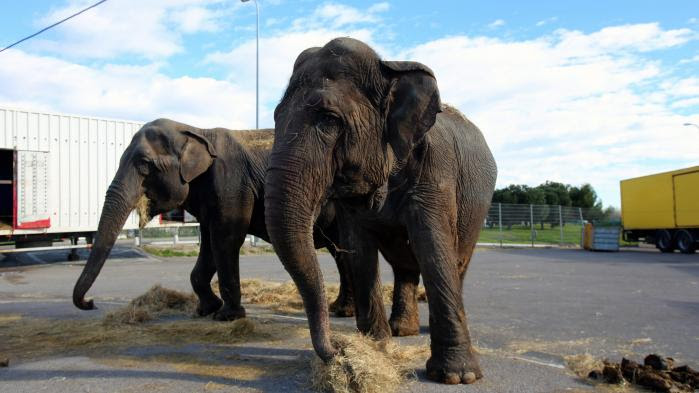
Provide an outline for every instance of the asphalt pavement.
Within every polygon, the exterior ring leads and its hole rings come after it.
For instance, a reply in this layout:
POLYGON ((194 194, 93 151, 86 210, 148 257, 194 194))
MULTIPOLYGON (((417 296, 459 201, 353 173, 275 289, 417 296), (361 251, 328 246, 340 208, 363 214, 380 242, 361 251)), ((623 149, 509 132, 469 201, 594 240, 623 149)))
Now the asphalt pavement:
MULTIPOLYGON (((577 379, 564 369, 564 358, 569 355, 589 354, 594 357, 620 360, 621 355, 641 359, 644 354, 656 352, 699 367, 699 255, 663 254, 652 251, 629 251, 617 253, 596 253, 579 250, 541 249, 477 249, 467 275, 463 294, 474 342, 479 349, 485 378, 473 385, 449 387, 428 382, 424 376, 424 364, 416 370, 418 379, 404 387, 402 391, 425 392, 549 392, 592 391, 597 389, 577 379)), ((0 368, 0 392, 89 392, 292 391, 308 390, 308 360, 313 356, 307 336, 274 342, 259 342, 220 346, 183 343, 176 347, 130 348, 127 342, 118 354, 151 359, 162 353, 198 355, 213 364, 236 362, 251 364, 262 359, 294 363, 289 372, 269 373, 246 379, 230 375, 213 376, 184 371, 171 363, 154 361, 135 367, 107 361, 101 356, 68 354, 11 362, 10 368, 0 368)), ((157 283, 172 289, 191 290, 188 276, 196 258, 155 258, 125 246, 115 248, 89 294, 100 308, 94 311, 81 311, 73 307, 70 298, 73 285, 81 270, 87 250, 81 250, 82 261, 72 263, 62 262, 66 253, 55 251, 0 258, 0 317, 5 315, 62 320, 101 318, 106 311, 124 304, 157 283)), ((241 256, 241 277, 285 282, 290 278, 274 255, 241 256)), ((302 314, 289 318, 252 306, 247 306, 249 315, 306 326, 302 314)), ((427 304, 420 304, 421 336, 399 339, 405 344, 426 343, 429 335, 427 304)), ((337 282, 339 278, 331 257, 322 254, 319 258, 326 281, 337 282)), ((335 329, 350 329, 354 323, 353 319, 332 318, 335 329)), ((382 261, 381 268, 383 282, 392 282, 390 267, 382 261)), ((0 328, 0 358, 2 354, 2 332, 0 328)))

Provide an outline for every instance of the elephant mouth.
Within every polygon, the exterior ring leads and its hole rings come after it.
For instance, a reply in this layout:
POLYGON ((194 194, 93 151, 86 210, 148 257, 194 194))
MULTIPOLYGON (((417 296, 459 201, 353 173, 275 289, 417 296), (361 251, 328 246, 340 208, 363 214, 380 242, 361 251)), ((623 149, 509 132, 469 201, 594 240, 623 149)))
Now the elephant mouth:
POLYGON ((327 199, 339 200, 347 206, 362 209, 367 209, 371 211, 378 211, 382 209, 385 203, 388 192, 387 184, 385 184, 375 189, 375 190, 364 193, 358 193, 356 189, 354 188, 340 186, 334 187, 327 199))

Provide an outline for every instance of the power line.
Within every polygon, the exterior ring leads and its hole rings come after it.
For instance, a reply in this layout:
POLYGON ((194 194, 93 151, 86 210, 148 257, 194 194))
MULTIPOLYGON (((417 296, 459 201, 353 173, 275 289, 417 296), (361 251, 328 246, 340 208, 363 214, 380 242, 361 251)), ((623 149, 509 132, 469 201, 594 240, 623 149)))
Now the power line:
POLYGON ((15 46, 42 33, 45 31, 50 29, 75 17, 107 1, 108 0, 102 0, 82 10, 59 21, 39 31, 16 42, 0 50, 2 52, 15 46))

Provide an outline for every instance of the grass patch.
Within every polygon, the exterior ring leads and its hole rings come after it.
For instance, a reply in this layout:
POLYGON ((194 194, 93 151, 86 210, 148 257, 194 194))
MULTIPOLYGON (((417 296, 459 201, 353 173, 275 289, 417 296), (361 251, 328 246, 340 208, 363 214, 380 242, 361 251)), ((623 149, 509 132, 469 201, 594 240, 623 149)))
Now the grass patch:
MULTIPOLYGON (((532 240, 532 231, 529 226, 519 225, 513 225, 509 230, 505 225, 501 234, 497 226, 492 228, 482 228, 478 242, 489 243, 500 243, 501 237, 504 244, 529 244, 532 240)), ((545 224, 543 230, 540 225, 535 225, 534 230, 534 242, 540 244, 561 244, 561 231, 559 226, 553 227, 545 224)), ((578 224, 566 224, 563 228, 563 244, 568 245, 579 245, 581 240, 581 234, 582 226, 578 224)))
MULTIPOLYGON (((199 245, 185 244, 175 244, 158 246, 154 245, 144 245, 142 249, 152 255, 165 258, 172 257, 195 257, 199 255, 199 245)), ((254 247, 250 246, 244 246, 240 248, 239 255, 271 255, 276 253, 271 245, 263 245, 254 247)))
POLYGON ((176 246, 174 245, 163 247, 148 245, 142 247, 144 251, 152 255, 160 257, 194 257, 198 256, 199 252, 199 246, 194 247, 176 246))

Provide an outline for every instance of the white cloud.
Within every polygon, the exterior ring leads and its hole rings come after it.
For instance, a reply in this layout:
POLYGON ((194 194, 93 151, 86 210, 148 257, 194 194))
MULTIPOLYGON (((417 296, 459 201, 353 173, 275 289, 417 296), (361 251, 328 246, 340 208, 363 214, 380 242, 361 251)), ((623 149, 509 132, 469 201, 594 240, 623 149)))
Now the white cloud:
POLYGON ((390 8, 390 4, 387 2, 383 2, 372 5, 367 11, 370 13, 376 13, 388 11, 390 8))
POLYGON ((499 19, 495 20, 489 24, 488 25, 489 28, 494 29, 502 26, 505 25, 505 21, 502 19, 499 19))
POLYGON ((4 61, 0 63, 0 78, 3 82, 0 91, 0 104, 4 105, 90 115, 148 121, 160 117, 167 117, 202 127, 221 126, 231 128, 248 128, 249 124, 254 123, 254 91, 245 90, 229 82, 210 78, 168 77, 159 72, 159 65, 137 66, 108 65, 101 67, 92 67, 79 65, 51 57, 31 55, 19 50, 9 50, 3 53, 4 61))
POLYGON ((536 24, 537 27, 540 27, 557 21, 559 19, 556 17, 551 17, 538 21, 536 24))
POLYGON ((188 6, 188 7, 174 10, 171 14, 171 20, 177 25, 178 25, 183 33, 195 33, 200 31, 213 32, 217 31, 221 29, 218 18, 219 18, 219 14, 212 10, 201 6, 188 6))
POLYGON ((377 14, 387 11, 389 7, 388 3, 377 3, 370 7, 365 11, 357 8, 337 3, 326 3, 316 8, 310 16, 295 19, 292 23, 292 30, 301 31, 305 31, 315 29, 331 29, 350 28, 359 24, 374 23, 379 22, 380 18, 377 14))
MULTIPOLYGON (((108 59, 123 55, 134 55, 148 59, 162 59, 183 51, 181 36, 201 31, 215 31, 220 28, 221 19, 229 15, 231 10, 214 11, 207 7, 221 2, 221 0, 121 0, 107 2, 86 12, 55 29, 60 39, 54 40, 40 37, 29 42, 29 48, 48 52, 63 56, 82 59, 108 59)), ((67 5, 49 13, 37 21, 37 25, 42 27, 55 22, 86 7, 87 3, 82 0, 70 0, 67 5)), ((239 8, 239 1, 230 4, 231 9, 239 8)))
POLYGON ((688 29, 662 30, 655 24, 612 26, 590 34, 563 30, 534 40, 512 41, 482 37, 452 37, 429 42, 403 52, 400 57, 425 62, 434 70, 438 79, 443 101, 455 104, 483 130, 499 165, 499 186, 515 183, 537 184, 550 180, 578 184, 589 181, 598 190, 605 203, 618 205, 618 180, 671 168, 679 164, 696 164, 696 146, 699 142, 699 135, 689 134, 680 126, 687 119, 672 111, 673 97, 685 97, 674 105, 696 110, 699 83, 696 78, 679 78, 668 80, 668 72, 660 63, 644 55, 648 51, 677 46, 696 38, 696 34, 688 29))
MULTIPOLYGON (((460 35, 433 40, 408 48, 400 48, 382 35, 382 13, 391 7, 386 3, 377 3, 364 10, 337 3, 326 3, 291 23, 291 29, 271 32, 261 36, 261 126, 272 126, 272 112, 287 83, 296 55, 310 46, 321 46, 336 36, 352 36, 368 43, 389 59, 422 61, 436 71, 443 101, 456 105, 483 130, 499 164, 499 186, 514 183, 538 184, 548 179, 575 184, 591 182, 607 204, 618 204, 618 183, 620 179, 696 163, 696 147, 699 143, 699 133, 686 131, 685 122, 699 123, 699 79, 674 75, 674 69, 658 60, 653 51, 681 46, 699 38, 692 28, 664 30, 657 23, 611 26, 589 33, 561 29, 538 38, 522 40, 460 35)), ((59 33, 62 41, 30 41, 25 49, 48 49, 42 57, 19 50, 6 51, 0 67, 0 104, 85 114, 144 120, 164 116, 204 127, 250 128, 254 123, 255 40, 249 39, 228 50, 217 50, 201 60, 203 66, 224 68, 229 74, 223 79, 165 76, 166 58, 182 51, 184 34, 227 28, 225 18, 239 4, 238 0, 223 7, 218 0, 154 0, 146 2, 122 0, 108 2, 66 24, 59 33), (107 65, 80 65, 64 58, 104 59, 107 65), (150 62, 139 66, 109 65, 109 61, 128 62, 131 56, 150 62)), ((42 25, 85 6, 84 2, 71 0, 69 7, 47 15, 42 25)), ((497 20, 494 27, 503 26, 505 21, 497 20)))

